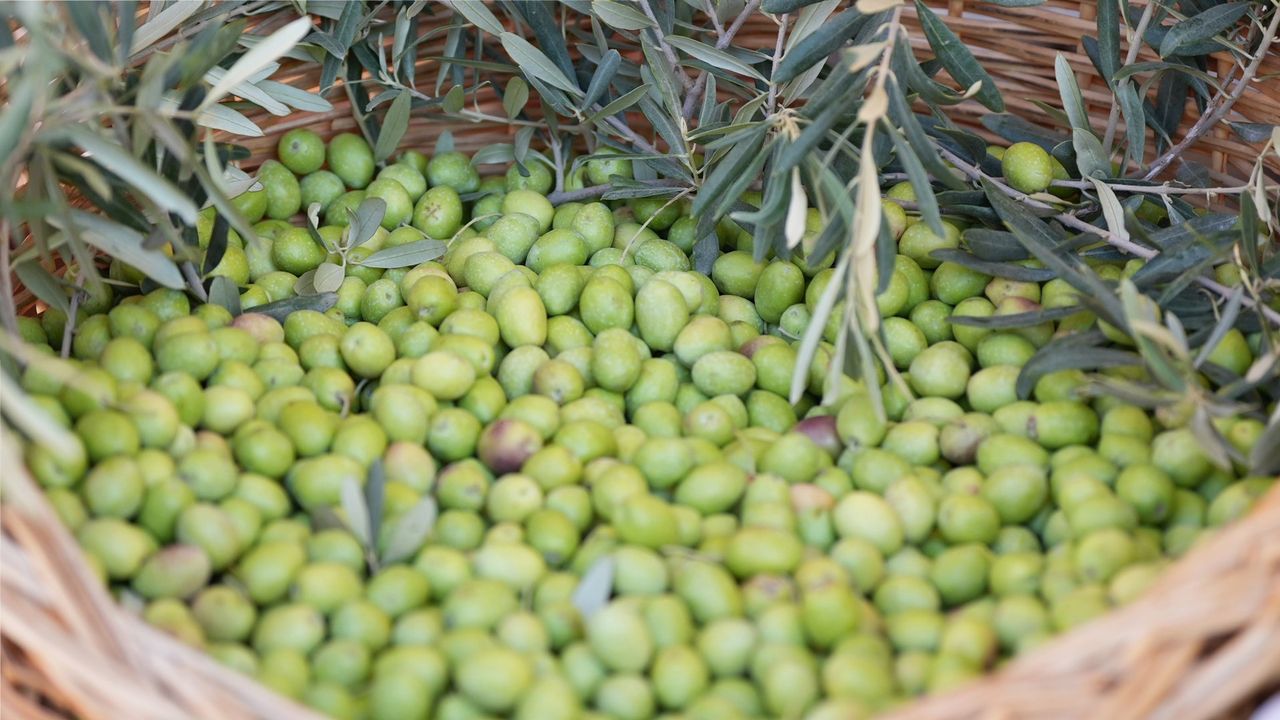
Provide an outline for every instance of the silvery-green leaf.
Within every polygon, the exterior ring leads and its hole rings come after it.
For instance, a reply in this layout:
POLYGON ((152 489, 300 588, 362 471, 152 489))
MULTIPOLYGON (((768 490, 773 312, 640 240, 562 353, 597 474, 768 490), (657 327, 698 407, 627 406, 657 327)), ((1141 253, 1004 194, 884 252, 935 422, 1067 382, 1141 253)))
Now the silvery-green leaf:
POLYGON ((149 16, 147 22, 137 28, 133 36, 129 51, 131 55, 135 54, 149 47, 157 41, 167 36, 180 25, 198 11, 204 8, 204 3, 196 1, 171 3, 162 10, 149 16))
POLYGON ((442 241, 428 238, 389 248, 385 248, 374 253, 363 259, 360 264, 367 267, 382 268, 410 267, 442 257, 447 247, 442 241))
POLYGON ((980 83, 980 88, 975 97, 981 103, 992 111, 1003 113, 1005 106, 995 81, 981 66, 971 52, 934 12, 920 0, 916 0, 917 14, 924 32, 937 58, 961 87, 968 88, 980 83))
POLYGON ((886 130, 894 144, 896 157, 902 165, 915 192, 917 206, 922 219, 935 235, 941 236, 945 234, 936 198, 933 191, 928 173, 910 144, 891 124, 885 121, 886 130))
POLYGON ((1121 67, 1120 42, 1120 32, 1121 20, 1119 16, 1119 3, 1123 0, 1098 0, 1096 23, 1098 34, 1098 66, 1104 80, 1110 83, 1121 67))
POLYGON ((808 35, 785 53, 771 79, 774 83, 784 83, 797 77, 814 65, 821 62, 851 38, 866 21, 867 17, 852 7, 834 17, 808 35))
POLYGON ((345 522, 352 533, 365 549, 372 548, 374 539, 371 531, 369 510, 359 483, 355 478, 346 477, 343 482, 340 490, 341 506, 345 516, 345 522))
POLYGON ((1090 176, 1088 178, 1093 184, 1098 195, 1099 203, 1102 208, 1108 229, 1123 240, 1127 241, 1130 237, 1125 224, 1125 214, 1118 198, 1113 190, 1099 179, 1090 176))
POLYGON ((345 277, 343 269, 338 265, 331 262, 324 262, 315 269, 313 279, 313 285, 317 293, 330 292, 336 292, 341 286, 345 277))
POLYGON ((313 296, 317 294, 314 281, 316 273, 315 269, 304 271, 296 280, 293 289, 296 296, 313 296))
POLYGON ((283 323, 290 314, 299 310, 313 310, 319 312, 323 312, 333 307, 337 303, 337 293, 324 293, 305 296, 286 298, 253 308, 254 313, 266 314, 283 323))
POLYGON ((398 517, 382 558, 383 565, 388 565, 403 561, 413 556, 423 545, 433 528, 438 515, 438 507, 434 498, 427 494, 406 512, 398 517))
POLYGON ((503 47, 528 78, 541 80, 572 95, 581 96, 581 92, 548 57, 522 37, 512 32, 503 32, 500 37, 503 47))
POLYGON ((841 0, 820 0, 800 10, 794 23, 788 33, 784 46, 784 51, 789 51, 802 40, 823 26, 834 11, 841 4, 841 0))
POLYGON ((1018 397, 1024 399, 1030 397, 1038 380, 1049 373, 1070 369, 1087 370, 1141 365, 1141 357, 1131 351, 1101 347, 1106 338, 1097 330, 1085 333, 1074 333, 1052 340, 1038 351, 1021 369, 1016 386, 1018 397))
POLYGON ((522 77, 514 76, 508 81, 502 100, 504 110, 508 119, 514 119, 522 112, 529 98, 529 86, 522 77))
POLYGON ((642 85, 611 102, 587 118, 587 123, 593 123, 612 116, 638 103, 648 92, 648 88, 642 85))
POLYGON ((434 149, 436 154, 454 151, 455 146, 455 141, 451 131, 445 130, 437 137, 434 149))
POLYGON ((196 205, 172 183, 141 163, 138 159, 114 143, 84 128, 72 127, 61 131, 61 137, 82 148, 96 164, 120 177, 163 209, 178 214, 185 222, 195 224, 197 210, 196 205))
POLYGON ((1231 456, 1233 451, 1213 423, 1208 411, 1204 405, 1196 405, 1189 427, 1200 448, 1212 463, 1221 470, 1230 471, 1232 467, 1232 461, 1231 456))
POLYGON ((593 614, 607 605, 613 589, 613 580, 616 563, 612 555, 604 555, 595 561, 585 572, 571 596, 571 601, 585 619, 589 619, 593 614))
POLYGON ((211 89, 201 104, 202 109, 217 103, 233 88, 269 64, 276 61, 306 35, 312 28, 310 17, 303 17, 289 23, 241 56, 211 89))
POLYGON ((473 154, 470 162, 473 166, 477 165, 496 164, 505 164, 514 161, 514 149, 512 145, 508 143, 498 143, 482 148, 473 154))
POLYGON ((762 0, 761 8, 764 12, 775 15, 779 15, 792 12, 806 6, 811 5, 820 0, 762 0))
POLYGON ((807 369, 812 363, 824 333, 828 317, 833 311, 843 286, 851 257, 851 253, 843 253, 835 268, 834 272, 819 298, 798 349, 796 357, 796 371, 793 375, 790 387, 790 401, 794 404, 802 397, 808 384, 807 369), (800 368, 806 368, 806 373, 800 373, 800 368))
POLYGON ((582 104, 584 108, 588 108, 604 95, 617 72, 621 63, 620 53, 615 49, 611 48, 602 55, 597 68, 592 77, 582 104))
MULTIPOLYGON (((228 92, 241 98, 246 101, 251 102, 266 110, 271 114, 277 116, 284 116, 289 114, 288 107, 257 86, 251 79, 247 79, 230 88, 228 92)), ((221 68, 215 67, 206 72, 205 81, 215 84, 225 77, 226 71, 221 68)))
POLYGON ((257 86, 277 100, 297 110, 308 112, 330 112, 333 108, 332 104, 320 95, 283 83, 270 80, 258 81, 257 86))
POLYGON ((505 31, 501 23, 488 8, 485 3, 472 0, 452 0, 449 4, 457 12, 462 15, 472 24, 489 34, 499 36, 505 31))
POLYGON ((461 111, 465 104, 465 89, 460 85, 454 85, 446 94, 443 100, 442 107, 446 113, 457 113, 461 111))
POLYGON ((1187 46, 1207 40, 1227 30, 1237 23, 1249 9, 1250 2, 1230 2, 1218 4, 1171 27, 1165 35, 1159 45, 1159 53, 1162 58, 1177 54, 1187 46))
POLYGON ((370 465, 363 491, 369 524, 370 536, 372 542, 369 546, 371 554, 378 540, 382 537, 381 524, 384 518, 385 490, 387 480, 384 465, 381 458, 376 458, 370 465))
POLYGON ((666 39, 670 45, 711 66, 760 80, 766 79, 757 70, 729 53, 693 39, 681 36, 671 36, 666 39))
POLYGON ((412 98, 408 92, 401 92, 392 101, 378 133, 374 153, 376 161, 381 162, 387 159, 396 150, 408 127, 412 98))
POLYGON ((1073 129, 1092 131, 1087 109, 1075 75, 1066 58, 1062 53, 1057 53, 1055 60, 1055 75, 1064 109, 1073 129))
POLYGON ((1077 128, 1073 130, 1073 146, 1076 152, 1077 164, 1083 177, 1104 178, 1111 176, 1111 168, 1101 144, 1097 137, 1091 131, 1077 128))
POLYGON ((1278 124, 1273 124, 1249 122, 1229 122, 1228 124, 1235 133, 1243 140, 1250 143, 1260 143, 1265 141, 1271 137, 1273 131, 1280 127, 1278 124))
POLYGON ((364 199, 354 211, 348 210, 350 220, 348 228, 349 246, 353 248, 359 246, 371 238, 379 228, 386 211, 386 202, 380 198, 374 197, 369 197, 364 199))
MULTIPOLYGON (((247 137, 263 137, 264 133, 261 128, 246 116, 229 106, 220 104, 210 106, 200 111, 196 121, 201 126, 216 130, 220 130, 247 137)), ((176 110, 176 102, 172 107, 176 110)))
POLYGON ((147 249, 144 245, 144 237, 132 228, 120 224, 99 215, 73 209, 68 212, 75 227, 64 227, 65 222, 62 216, 49 216, 48 221, 55 226, 127 264, 132 265, 148 277, 162 285, 174 289, 182 289, 186 283, 173 260, 158 250, 147 249))
POLYGON ((209 302, 225 308, 233 317, 241 314, 240 294, 239 290, 231 279, 225 276, 217 276, 212 279, 209 291, 209 302))
POLYGON ((26 261, 14 264, 14 271, 23 285, 39 299, 65 313, 69 312, 69 305, 66 292, 55 277, 36 260, 26 261))
POLYGON ((653 26, 653 22, 641 11, 629 5, 611 0, 592 0, 592 12, 609 26, 622 30, 628 30, 632 31, 645 29, 653 26))
POLYGON ((516 133, 513 144, 513 155, 516 163, 523 167, 526 162, 529 153, 529 148, 535 128, 532 126, 522 126, 516 133))
POLYGON ((1116 88, 1116 96, 1125 119, 1127 150, 1126 155, 1129 160, 1137 165, 1141 165, 1145 153, 1146 115, 1142 100, 1131 82, 1119 82, 1116 88))

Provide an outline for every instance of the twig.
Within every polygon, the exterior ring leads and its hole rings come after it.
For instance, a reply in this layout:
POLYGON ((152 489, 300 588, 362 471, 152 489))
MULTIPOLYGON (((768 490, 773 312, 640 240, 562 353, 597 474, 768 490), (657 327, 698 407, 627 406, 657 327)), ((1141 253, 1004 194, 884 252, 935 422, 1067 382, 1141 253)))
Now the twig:
MULTIPOLYGON (((1154 9, 1158 3, 1154 0, 1150 0, 1146 6, 1133 35, 1130 39, 1130 44, 1124 65, 1126 66, 1134 64, 1141 49, 1146 30, 1153 15, 1154 9)), ((1113 94, 1103 146, 1105 155, 1109 156, 1111 152, 1119 117, 1118 95, 1113 94)), ((1119 0, 1100 0, 1104 2, 1116 2, 1119 0)))
POLYGON ((680 65, 678 56, 674 50, 668 43, 665 36, 648 0, 639 0, 639 5, 647 17, 654 23, 653 32, 661 49, 682 81, 683 86, 687 91, 691 86, 691 81, 687 74, 679 70, 680 65))
MULTIPOLYGON (((784 40, 789 22, 789 14, 783 14, 779 22, 779 27, 775 44, 775 51, 772 59, 771 70, 771 77, 776 74, 778 66, 782 56, 784 40)), ((767 115, 772 115, 775 108, 778 88, 778 83, 770 81, 766 106, 767 108, 767 115)))
POLYGON ((77 273, 76 283, 77 287, 70 300, 60 351, 60 356, 65 359, 70 356, 73 336, 80 302, 84 294, 83 287, 85 282, 83 273, 77 273))
POLYGON ((13 300, 13 288, 10 261, 10 222, 3 218, 0 222, 0 293, 3 297, 3 305, 0 311, 5 327, 15 336, 19 333, 16 307, 13 300))
MULTIPOLYGON (((729 28, 721 35, 716 44, 716 48, 722 50, 728 47, 735 36, 745 23, 749 16, 753 14, 762 0, 749 0, 729 28)), ((686 121, 692 118, 694 109, 706 88, 708 71, 701 71, 686 97, 682 109, 682 113, 686 121)))
MULTIPOLYGON (((1057 213, 1053 206, 1035 199, 1006 185, 1001 179, 991 176, 939 145, 936 149, 959 170, 972 179, 986 179, 1004 194, 1030 207, 1056 212, 1052 217, 1065 226, 1098 236, 1111 245, 1139 258, 1150 259, 1159 254, 1156 250, 1137 244, 1105 228, 1098 227, 1068 213, 1057 213)), ((1244 296, 1243 303, 1247 306, 1255 309, 1276 325, 1280 327, 1280 314, 1266 305, 1244 296)), ((1194 281, 1223 298, 1228 298, 1233 294, 1230 289, 1209 278, 1201 276, 1194 281)))
POLYGON ((1263 61, 1267 57, 1269 48, 1275 40, 1277 29, 1280 25, 1280 9, 1277 9, 1262 36, 1254 57, 1232 89, 1225 95, 1220 95, 1219 100, 1213 108, 1200 117, 1179 143, 1169 149, 1152 164, 1143 178, 1149 180, 1160 174, 1181 154, 1189 147, 1196 142, 1210 129, 1223 119, 1255 77, 1263 61))
MULTIPOLYGON (((614 187, 609 184, 603 184, 575 190, 554 192, 547 196, 548 201, 554 205, 565 203, 597 198, 603 195, 614 187)), ((660 179, 646 182, 645 185, 652 187, 664 187, 683 188, 687 184, 681 181, 670 179, 660 179)))
POLYGON ((718 39, 724 35, 724 28, 712 4, 711 0, 704 0, 703 4, 705 12, 711 21, 718 39))
MULTIPOLYGON (((1118 191, 1162 195, 1227 195, 1240 194, 1252 191, 1252 187, 1245 185, 1240 186, 1205 188, 1185 187, 1177 187, 1166 184, 1149 186, 1111 183, 1103 180, 1112 189, 1118 191)), ((1056 180, 1051 183, 1054 187, 1094 190, 1093 182, 1081 180, 1056 180)), ((1263 188, 1268 191, 1280 189, 1280 185, 1263 188)))

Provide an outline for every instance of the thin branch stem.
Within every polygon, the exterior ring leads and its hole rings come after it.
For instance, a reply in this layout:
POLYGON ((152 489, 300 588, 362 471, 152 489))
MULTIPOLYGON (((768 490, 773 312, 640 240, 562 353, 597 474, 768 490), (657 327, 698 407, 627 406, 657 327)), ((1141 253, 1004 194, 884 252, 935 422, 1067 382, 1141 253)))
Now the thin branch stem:
MULTIPOLYGON (((1142 259, 1149 259, 1158 255, 1158 251, 1142 246, 1107 229, 1096 226, 1068 213, 1056 213, 1052 217, 1064 226, 1098 236, 1110 245, 1142 259)), ((938 146, 937 150, 959 170, 972 179, 986 179, 1004 194, 1030 207, 1043 210, 1056 211, 1054 207, 1033 198, 1008 186, 999 178, 991 176, 952 153, 944 147, 938 146)), ((1245 305, 1255 309, 1276 325, 1280 327, 1280 314, 1266 305, 1247 297, 1242 299, 1245 305)), ((1209 278, 1201 276, 1196 278, 1196 283, 1223 298, 1228 298, 1233 294, 1230 289, 1209 278)))
MULTIPOLYGON (((732 24, 719 38, 715 47, 722 50, 728 47, 738 32, 742 28, 749 16, 753 14, 762 0, 749 0, 732 24)), ((687 95, 682 109, 682 113, 686 121, 692 118, 693 112, 707 85, 707 71, 702 71, 687 95)))
POLYGON ((703 0, 704 11, 710 19, 717 36, 717 38, 723 37, 724 33, 724 27, 717 14, 714 8, 711 0, 703 0))
POLYGON ((1149 180, 1159 175, 1180 155, 1223 119, 1251 83, 1258 71, 1276 37, 1277 30, 1280 26, 1280 9, 1276 9, 1270 23, 1264 31, 1254 56, 1233 88, 1225 95, 1220 95, 1214 107, 1200 117, 1179 143, 1169 149, 1151 165, 1144 177, 1149 180))
MULTIPOLYGON (((1120 184, 1103 181, 1112 189, 1117 191, 1161 195, 1234 195, 1252 191, 1253 188, 1247 185, 1224 187, 1202 188, 1173 186, 1166 184, 1153 186, 1120 184)), ((1093 182, 1081 180, 1056 180, 1051 183, 1054 187, 1094 190, 1093 182)), ((1280 189, 1280 185, 1266 187, 1266 191, 1280 189)))
MULTIPOLYGON (((1131 39, 1124 65, 1130 65, 1134 64, 1141 49, 1147 28, 1152 18, 1157 2, 1152 0, 1146 5, 1131 39)), ((1112 148, 1118 123, 1120 109, 1117 95, 1113 94, 1103 146, 1105 155, 1109 156, 1112 148)), ((1117 2, 1120 0, 1100 0, 1104 2, 1117 2)))
MULTIPOLYGON (((547 196, 548 201, 554 205, 570 202, 599 198, 614 187, 609 184, 603 184, 580 189, 554 192, 547 196)), ((660 179, 646 182, 646 185, 654 187, 665 187, 682 188, 686 187, 686 183, 678 180, 666 180, 660 179)))
POLYGON ((655 14, 652 9, 649 0, 639 0, 639 4, 644 13, 654 24, 652 30, 662 51, 681 80, 683 86, 687 91, 691 86, 692 82, 687 75, 679 69, 680 65, 678 56, 674 50, 667 41, 655 14))
POLYGON ((85 281, 85 276, 83 272, 78 272, 76 279, 77 288, 71 296, 60 349, 60 356, 64 359, 69 358, 72 348, 72 341, 78 314, 79 305, 84 294, 83 288, 85 281))
MULTIPOLYGON (((790 18, 789 14, 783 14, 780 19, 771 67, 771 77, 776 74, 783 52, 783 47, 790 18)), ((771 81, 769 85, 767 104, 767 115, 772 115, 775 109, 779 84, 771 81)))

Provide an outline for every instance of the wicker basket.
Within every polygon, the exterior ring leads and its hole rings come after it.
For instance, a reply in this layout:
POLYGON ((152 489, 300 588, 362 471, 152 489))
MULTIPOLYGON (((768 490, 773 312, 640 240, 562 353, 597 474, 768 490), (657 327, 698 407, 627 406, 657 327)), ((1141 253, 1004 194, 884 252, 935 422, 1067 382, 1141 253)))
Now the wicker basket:
MULTIPOLYGON (((922 700, 891 714, 899 720, 955 718, 1211 718, 1239 716, 1280 683, 1280 490, 1277 486, 1250 515, 1213 536, 1177 564, 1142 599, 1052 641, 984 679, 947 694, 922 700)), ((6 716, 23 720, 62 720, 68 717, 141 720, 261 718, 299 720, 318 716, 168 637, 117 606, 88 572, 77 547, 20 463, 21 452, 0 427, 0 461, 6 474, 0 549, 0 705, 6 716)), ((1094 32, 1095 2, 1056 0, 1034 7, 1006 7, 974 0, 928 0, 999 82, 1011 111, 1031 119, 1048 119, 1034 102, 1058 103, 1052 59, 1063 52, 1077 74, 1095 124, 1104 124, 1111 102, 1079 39, 1094 32)), ((290 128, 306 126, 326 137, 355 129, 348 101, 337 92, 332 112, 276 118, 263 113, 254 117, 267 135, 242 141, 252 152, 246 170, 273 154, 278 137, 290 128)), ((442 123, 415 118, 401 144, 429 150, 444 130, 452 132, 457 148, 469 150, 509 140, 515 129, 464 122, 442 123)), ((1225 128, 1217 128, 1187 153, 1222 178, 1246 178, 1256 152, 1225 128)), ((1264 79, 1280 76, 1280 53, 1273 51, 1229 118, 1280 119, 1280 84, 1264 79)), ((773 47, 776 25, 759 15, 745 26, 736 41, 747 47, 773 47)), ((286 65, 279 79, 299 87, 314 88, 319 80, 316 66, 286 65)), ((975 102, 957 107, 956 121, 988 137, 975 102)), ((260 31, 286 23, 289 17, 258 17, 260 31)), ((497 97, 479 97, 480 108, 502 114, 497 97)), ((33 308, 34 300, 21 289, 15 299, 19 308, 33 308)), ((1233 66, 1230 57, 1221 57, 1213 70, 1223 73, 1233 66)), ((438 48, 427 47, 419 56, 439 55, 438 48)), ((928 54, 919 31, 911 37, 928 54)), ((907 23, 916 28, 914 13, 908 8, 907 23)), ((433 61, 420 60, 424 76, 433 61)))

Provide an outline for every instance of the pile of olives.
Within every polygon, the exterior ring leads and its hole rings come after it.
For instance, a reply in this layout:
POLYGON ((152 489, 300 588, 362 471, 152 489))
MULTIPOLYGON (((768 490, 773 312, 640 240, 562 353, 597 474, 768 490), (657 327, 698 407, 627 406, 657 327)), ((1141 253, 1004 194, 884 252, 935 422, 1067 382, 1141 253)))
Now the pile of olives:
MULTIPOLYGON (((833 272, 830 258, 754 261, 751 234, 726 219, 717 228, 722 251, 709 277, 690 268, 695 226, 684 201, 663 197, 551 204, 552 173, 538 161, 483 179, 465 154, 406 152, 380 171, 361 137, 291 131, 236 206, 256 229, 252 241, 232 233, 215 272, 241 287, 241 315, 167 288, 141 292, 138 272, 115 262, 108 283, 86 285, 69 343, 70 360, 55 362, 69 318, 54 308, 19 323, 24 338, 52 357, 24 368, 20 383, 54 421, 74 431, 76 453, 27 444, 26 464, 104 582, 149 622, 278 691, 333 717, 377 720, 590 719, 857 718, 963 683, 1142 592, 1165 565, 1218 526, 1242 515, 1273 481, 1211 462, 1178 412, 1156 415, 1091 389, 1080 371, 1045 374, 1027 400, 1015 391, 1021 366, 1051 338, 1095 325, 1088 311, 1032 327, 1003 331, 950 321, 1076 305, 1070 285, 991 277, 931 253, 964 245, 964 225, 948 219, 940 236, 901 207, 910 186, 889 187, 883 206, 900 247, 886 290, 877 297, 892 373, 883 373, 883 415, 868 386, 828 371, 841 321, 835 312, 807 368, 796 350, 833 272), (381 229, 339 258, 293 216, 318 204, 321 237, 340 245, 353 211, 370 196, 385 201, 381 229), (298 279, 328 260, 345 269, 334 306, 273 316, 303 285, 298 279), (426 238, 447 242, 443 257, 406 268, 372 268, 360 259, 426 238), (798 369, 806 392, 789 402, 798 369)), ((1259 340, 1229 331, 1209 359, 1237 375, 1250 365, 1259 340)), ((632 175, 626 159, 596 157, 567 177, 568 190, 632 175)), ((1255 418, 1217 420, 1226 439, 1245 455, 1264 429, 1255 418)), ((1048 181, 1042 165, 1006 173, 1028 186, 1048 181)), ((1118 280, 1135 266, 1099 263, 1098 274, 1118 280)), ((210 210, 198 226, 202 246, 214 235, 210 210)), ((822 229, 812 211, 804 247, 822 229)), ((1105 372, 1140 377, 1140 367, 1105 372)))

